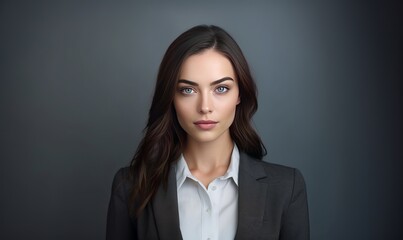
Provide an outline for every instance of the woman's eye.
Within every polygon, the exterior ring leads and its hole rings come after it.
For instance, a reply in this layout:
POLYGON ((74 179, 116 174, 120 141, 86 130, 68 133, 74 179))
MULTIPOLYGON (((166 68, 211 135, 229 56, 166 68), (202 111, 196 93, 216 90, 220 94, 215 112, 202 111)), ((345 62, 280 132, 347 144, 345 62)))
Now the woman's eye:
POLYGON ((229 89, 229 88, 222 86, 220 86, 216 88, 216 92, 219 93, 224 93, 228 91, 229 89))
POLYGON ((182 88, 180 91, 181 93, 186 94, 190 94, 194 93, 194 90, 191 88, 182 88))

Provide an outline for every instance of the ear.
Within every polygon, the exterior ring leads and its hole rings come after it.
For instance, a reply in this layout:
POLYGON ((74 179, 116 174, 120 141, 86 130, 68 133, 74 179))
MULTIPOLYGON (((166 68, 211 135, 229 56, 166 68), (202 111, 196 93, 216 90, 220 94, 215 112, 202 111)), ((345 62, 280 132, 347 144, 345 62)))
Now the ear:
POLYGON ((239 95, 237 101, 236 105, 238 105, 241 101, 240 97, 239 95))

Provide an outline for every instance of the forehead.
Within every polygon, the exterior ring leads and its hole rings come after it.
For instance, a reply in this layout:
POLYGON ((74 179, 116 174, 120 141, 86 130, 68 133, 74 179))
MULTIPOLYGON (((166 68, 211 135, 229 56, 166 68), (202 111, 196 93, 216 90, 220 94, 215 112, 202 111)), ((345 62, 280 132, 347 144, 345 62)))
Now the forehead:
POLYGON ((221 78, 226 77, 230 77, 235 79, 235 74, 234 69, 229 59, 222 54, 212 49, 210 49, 200 53, 192 55, 183 62, 179 76, 180 79, 185 79, 195 81, 214 81, 221 78))

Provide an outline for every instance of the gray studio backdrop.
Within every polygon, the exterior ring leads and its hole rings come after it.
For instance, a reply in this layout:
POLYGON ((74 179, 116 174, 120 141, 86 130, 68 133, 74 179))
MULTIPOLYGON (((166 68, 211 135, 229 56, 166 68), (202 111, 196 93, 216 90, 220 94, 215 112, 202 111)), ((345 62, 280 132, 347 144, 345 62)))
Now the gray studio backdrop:
POLYGON ((140 139, 147 115, 158 67, 164 52, 173 39, 184 30, 201 23, 214 24, 223 27, 236 39, 246 55, 259 89, 259 109, 253 121, 268 149, 267 161, 297 167, 303 172, 307 183, 311 223, 311 240, 397 239, 402 236, 400 199, 401 182, 402 138, 401 95, 402 63, 400 7, 396 4, 358 4, 306 2, 258 1, 253 3, 244 1, 202 2, 171 1, 167 3, 150 2, 146 3, 105 1, 0 1, 0 81, 1 92, 0 239, 104 239, 106 216, 113 174, 121 167, 128 165, 140 139))

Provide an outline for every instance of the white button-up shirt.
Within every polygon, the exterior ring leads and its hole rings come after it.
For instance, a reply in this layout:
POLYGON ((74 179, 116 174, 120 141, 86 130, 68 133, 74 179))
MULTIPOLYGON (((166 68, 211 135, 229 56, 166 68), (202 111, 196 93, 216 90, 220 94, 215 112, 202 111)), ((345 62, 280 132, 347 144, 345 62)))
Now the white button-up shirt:
POLYGON ((217 178, 210 183, 207 189, 197 178, 192 175, 183 156, 181 156, 176 165, 176 175, 177 185, 178 205, 180 225, 180 229, 184 240, 234 240, 237 228, 238 198, 238 181, 239 159, 239 151, 235 144, 234 145, 229 166, 225 175, 217 178))

